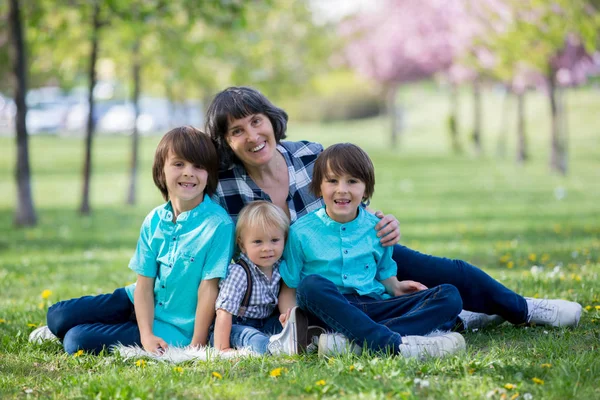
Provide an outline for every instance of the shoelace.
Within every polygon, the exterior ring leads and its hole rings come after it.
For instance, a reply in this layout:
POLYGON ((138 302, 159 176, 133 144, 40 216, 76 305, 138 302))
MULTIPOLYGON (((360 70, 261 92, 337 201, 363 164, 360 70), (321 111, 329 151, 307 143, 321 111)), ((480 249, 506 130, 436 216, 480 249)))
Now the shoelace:
POLYGON ((554 313, 554 307, 550 306, 547 301, 544 301, 537 304, 532 313, 532 318, 533 320, 534 315, 536 319, 540 319, 546 321, 551 321, 552 318, 554 313))

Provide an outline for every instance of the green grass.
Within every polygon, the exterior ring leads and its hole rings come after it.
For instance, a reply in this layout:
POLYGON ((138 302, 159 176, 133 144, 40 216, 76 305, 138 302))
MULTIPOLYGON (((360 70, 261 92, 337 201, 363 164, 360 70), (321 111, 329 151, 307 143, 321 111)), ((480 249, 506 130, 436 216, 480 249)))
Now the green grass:
MULTIPOLYGON (((388 147, 386 119, 378 119, 322 125, 291 122, 288 133, 291 140, 307 139, 329 144, 347 140, 362 145, 374 159, 377 175, 376 193, 372 206, 396 215, 402 224, 402 242, 423 252, 469 260, 517 291, 527 296, 562 297, 588 306, 577 329, 522 328, 508 325, 466 334, 468 354, 441 360, 418 361, 370 355, 320 359, 315 356, 187 363, 178 371, 172 365, 148 362, 144 367, 112 355, 74 357, 64 354, 57 344, 32 345, 27 342, 29 332, 44 321, 48 305, 71 297, 108 292, 135 279, 127 267, 143 216, 162 199, 153 186, 149 168, 158 137, 145 138, 142 142, 142 173, 139 180, 139 204, 135 207, 123 206, 126 192, 129 139, 124 137, 96 137, 92 189, 92 216, 81 219, 76 212, 80 199, 83 140, 54 137, 33 137, 30 143, 33 173, 33 191, 39 217, 38 227, 17 230, 12 226, 15 192, 13 177, 14 138, 0 138, 0 398, 284 398, 288 397, 397 398, 504 398, 530 393, 534 399, 600 398, 600 278, 600 94, 596 88, 569 93, 570 174, 564 177, 551 174, 547 168, 549 136, 547 105, 541 95, 530 95, 528 109, 532 161, 523 167, 515 164, 512 157, 497 159, 494 154, 501 96, 486 92, 484 138, 485 154, 478 159, 468 149, 468 126, 463 126, 463 143, 467 151, 457 156, 449 153, 449 139, 444 129, 446 98, 421 86, 406 90, 406 131, 397 150, 388 147), (269 377, 274 368, 283 368, 281 377, 269 377), (531 274, 533 264, 543 268, 540 273, 531 274), (44 290, 52 291, 47 299, 41 298, 44 290), (223 379, 212 376, 217 371, 223 379)), ((466 124, 470 106, 464 97, 461 121, 466 124)))

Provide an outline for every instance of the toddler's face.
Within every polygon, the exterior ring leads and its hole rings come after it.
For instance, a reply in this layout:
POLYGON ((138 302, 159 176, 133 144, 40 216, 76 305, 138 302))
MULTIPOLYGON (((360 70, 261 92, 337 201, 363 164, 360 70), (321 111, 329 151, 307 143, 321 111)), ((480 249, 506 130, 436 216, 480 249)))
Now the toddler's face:
POLYGON ((271 267, 281 258, 285 243, 285 239, 284 232, 279 228, 275 226, 271 226, 265 230, 248 228, 241 236, 239 245, 241 249, 253 263, 260 267, 267 268, 271 267))

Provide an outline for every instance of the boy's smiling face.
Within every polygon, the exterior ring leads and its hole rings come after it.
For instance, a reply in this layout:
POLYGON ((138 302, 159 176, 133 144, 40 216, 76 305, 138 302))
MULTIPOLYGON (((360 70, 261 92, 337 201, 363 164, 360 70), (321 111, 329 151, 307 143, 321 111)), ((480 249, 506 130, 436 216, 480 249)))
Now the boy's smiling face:
POLYGON ((269 226, 266 230, 247 228, 243 231, 239 240, 239 245, 242 252, 245 253, 252 262, 259 267, 264 268, 270 268, 281 258, 285 243, 285 236, 283 231, 277 226, 269 226))
POLYGON ((176 215, 182 212, 188 211, 194 208, 202 202, 208 178, 208 172, 204 169, 199 167, 169 151, 164 166, 164 175, 169 197, 176 215))
POLYGON ((340 175, 334 174, 329 168, 320 186, 320 191, 326 206, 326 211, 329 217, 335 221, 341 223, 346 223, 351 221, 356 218, 358 212, 358 208, 365 195, 365 190, 366 186, 363 181, 346 173, 340 175))

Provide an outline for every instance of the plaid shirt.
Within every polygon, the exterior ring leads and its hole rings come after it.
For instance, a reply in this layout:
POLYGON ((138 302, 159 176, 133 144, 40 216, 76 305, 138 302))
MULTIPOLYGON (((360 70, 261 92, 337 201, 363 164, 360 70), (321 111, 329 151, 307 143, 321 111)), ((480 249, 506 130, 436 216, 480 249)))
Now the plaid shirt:
MULTIPOLYGON (((285 262, 281 259, 273 265, 272 275, 270 280, 243 252, 240 256, 248 265, 251 273, 252 283, 252 292, 249 299, 248 307, 244 315, 247 318, 263 319, 269 317, 273 312, 278 303, 278 298, 280 287, 281 277, 279 271, 279 265, 285 262)), ((247 276, 245 270, 238 264, 230 264, 229 267, 227 277, 220 282, 219 287, 219 292, 215 306, 215 310, 222 309, 232 314, 237 316, 240 307, 247 289, 247 276)))
MULTIPOLYGON (((302 216, 323 206, 322 200, 311 193, 309 189, 309 185, 312 179, 314 164, 317 157, 324 149, 321 144, 306 141, 296 142, 283 141, 278 144, 277 148, 284 157, 287 165, 289 178, 289 192, 286 200, 289 209, 291 222, 293 223, 302 216)), ((216 193, 213 200, 222 206, 229 214, 233 220, 237 222, 237 216, 245 205, 256 200, 265 200, 271 202, 269 195, 260 189, 247 173, 243 165, 235 164, 229 169, 219 172, 219 181, 216 193)))

